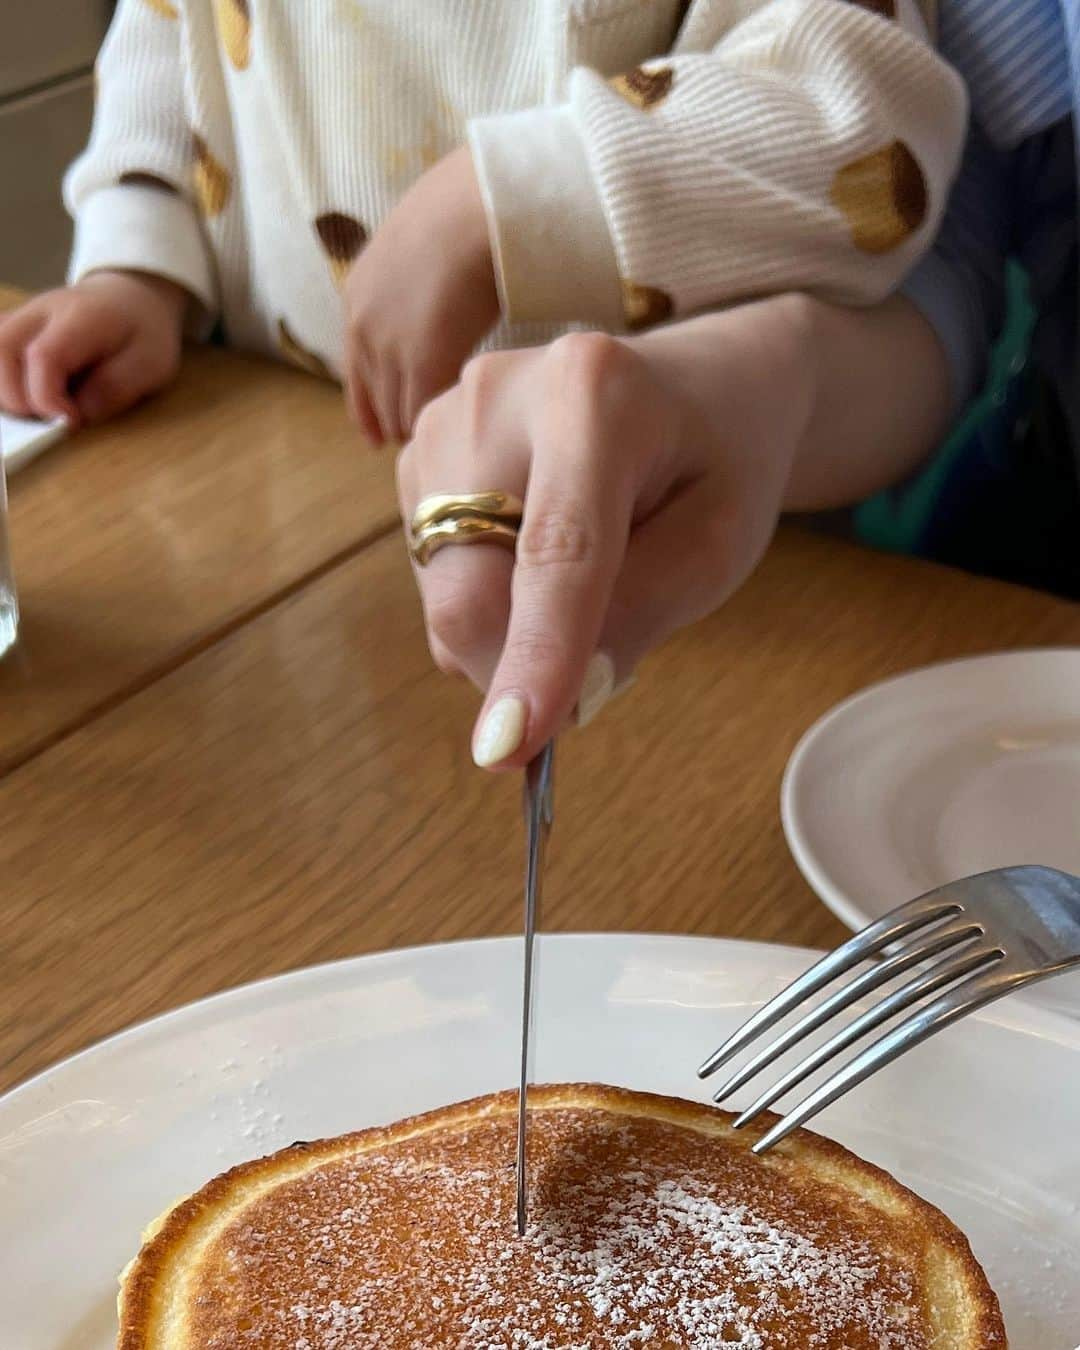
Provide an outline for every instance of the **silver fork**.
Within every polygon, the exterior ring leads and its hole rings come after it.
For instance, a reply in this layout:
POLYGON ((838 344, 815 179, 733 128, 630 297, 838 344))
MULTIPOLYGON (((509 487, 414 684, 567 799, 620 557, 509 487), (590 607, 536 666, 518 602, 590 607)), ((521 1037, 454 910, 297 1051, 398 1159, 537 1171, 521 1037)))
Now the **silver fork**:
POLYGON ((881 957, 783 1032, 723 1083, 713 1100, 723 1101, 801 1040, 866 995, 914 969, 917 974, 846 1025, 763 1092, 734 1122, 736 1129, 748 1123, 827 1062, 873 1030, 928 997, 937 995, 855 1056, 803 1100, 753 1145, 754 1153, 762 1153, 900 1054, 971 1012, 1015 990, 1080 965, 1080 878, 1039 865, 1003 868, 953 882, 893 910, 830 953, 762 1007, 717 1049, 697 1072, 705 1079, 833 980, 872 958, 881 957))

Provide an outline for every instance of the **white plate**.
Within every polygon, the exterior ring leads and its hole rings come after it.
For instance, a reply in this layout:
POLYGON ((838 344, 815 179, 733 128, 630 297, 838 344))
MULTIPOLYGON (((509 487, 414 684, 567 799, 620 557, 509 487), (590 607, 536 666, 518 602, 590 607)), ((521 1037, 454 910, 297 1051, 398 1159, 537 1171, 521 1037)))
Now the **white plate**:
MULTIPOLYGON (((995 654, 929 667, 880 683, 838 705, 805 734, 788 763, 781 795, 783 826, 795 861, 813 889, 844 923, 857 930, 902 902, 961 877, 1009 864, 1040 863, 1080 874, 1080 649, 1046 649, 995 654)), ((1080 973, 1068 973, 1021 995, 1063 1010, 1080 1011, 1080 973)))
MULTIPOLYGON (((517 1080, 521 942, 503 939, 401 951, 308 970, 222 995, 131 1030, 57 1067, 0 1100, 0 1299, 3 1350, 106 1350, 113 1344, 115 1275, 134 1252, 141 1227, 172 1201, 236 1161, 306 1138, 343 1132, 505 1086, 517 1080)), ((967 1231, 1003 1300, 1013 1350, 1072 1350, 1080 1336, 1080 1148, 1080 1024, 1033 1006, 1005 1003, 927 1043, 824 1116, 820 1127, 896 1174, 946 1211, 967 1231)), ((704 939, 607 935, 549 937, 542 941, 537 1072, 545 1080, 598 1080, 705 1100, 694 1067, 725 1033, 808 964, 805 951, 704 939)))

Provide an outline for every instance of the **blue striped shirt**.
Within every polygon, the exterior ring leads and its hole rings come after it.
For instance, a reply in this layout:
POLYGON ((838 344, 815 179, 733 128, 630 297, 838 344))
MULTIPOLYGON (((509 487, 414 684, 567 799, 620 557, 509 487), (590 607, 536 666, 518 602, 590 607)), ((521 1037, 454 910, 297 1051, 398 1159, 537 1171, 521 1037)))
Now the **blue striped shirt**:
POLYGON ((943 0, 940 21, 940 47, 944 54, 965 77, 977 118, 994 144, 1010 148, 1071 112, 1073 92, 1062 0, 943 0))
POLYGON ((904 290, 934 325, 949 356, 957 407, 964 406, 984 378, 988 353, 1002 322, 1005 296, 1005 259, 1011 256, 1022 262, 1031 279, 1032 295, 1040 314, 1034 354, 1059 391, 1075 442, 1080 447, 1080 382, 1078 374, 1077 213, 1077 162, 1073 131, 1080 100, 1080 0, 941 0, 941 51, 966 79, 971 95, 973 127, 936 247, 907 281, 904 290))

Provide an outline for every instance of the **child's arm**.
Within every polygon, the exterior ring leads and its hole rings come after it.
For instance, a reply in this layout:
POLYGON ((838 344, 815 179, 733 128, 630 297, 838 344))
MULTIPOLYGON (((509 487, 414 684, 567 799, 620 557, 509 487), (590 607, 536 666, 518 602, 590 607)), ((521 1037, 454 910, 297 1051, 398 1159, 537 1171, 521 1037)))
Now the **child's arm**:
POLYGON ((353 411, 375 439, 406 437, 422 404, 448 384, 500 313, 512 321, 575 321, 618 330, 782 290, 805 290, 829 301, 868 304, 888 294, 929 245, 940 219, 962 144, 967 107, 962 82, 933 50, 914 0, 699 0, 691 6, 673 53, 608 82, 587 68, 573 72, 565 104, 481 119, 470 125, 470 145, 447 156, 412 187, 359 258, 347 285, 347 367, 353 411))
POLYGON ((89 147, 71 168, 65 182, 65 200, 77 224, 68 280, 75 283, 97 269, 128 270, 169 278, 196 299, 208 318, 217 308, 217 286, 213 262, 196 206, 198 128, 189 126, 185 110, 181 25, 184 21, 172 0, 122 0, 96 65, 97 89, 94 123, 89 147))
POLYGON ((176 372, 185 310, 203 324, 216 308, 216 285, 211 257, 195 210, 192 135, 184 116, 179 11, 167 0, 122 0, 97 64, 97 98, 91 144, 66 177, 65 198, 77 224, 68 287, 42 295, 0 320, 0 407, 19 415, 64 416, 73 422, 102 420, 165 384, 176 372))
POLYGON ((891 292, 934 238, 963 144, 967 102, 960 78, 933 52, 916 0, 699 0, 692 5, 673 53, 609 81, 584 68, 573 72, 565 105, 475 121, 469 130, 494 244, 503 313, 512 320, 623 320, 632 328, 710 306, 788 289, 808 291, 834 302, 870 304, 891 292))

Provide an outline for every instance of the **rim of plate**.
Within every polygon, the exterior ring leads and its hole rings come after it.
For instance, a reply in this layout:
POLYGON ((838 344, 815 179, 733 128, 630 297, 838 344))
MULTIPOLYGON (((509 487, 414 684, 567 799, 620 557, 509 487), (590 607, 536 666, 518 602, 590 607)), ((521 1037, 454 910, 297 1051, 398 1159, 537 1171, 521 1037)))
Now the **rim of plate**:
POLYGON ((992 651, 930 663, 881 679, 850 695, 822 714, 800 737, 785 766, 780 793, 780 812, 783 831, 794 860, 801 874, 819 898, 847 927, 856 932, 874 920, 859 904, 830 878, 801 825, 796 800, 807 759, 820 739, 827 735, 833 723, 846 716, 862 702, 874 699, 893 686, 950 668, 1017 660, 1070 657, 1080 660, 1080 646, 1030 647, 992 651))
MULTIPOLYGON (((161 1025, 179 1017, 197 1015, 213 1005, 230 1004, 259 993, 270 986, 289 986, 318 981, 329 973, 357 965, 376 965, 410 957, 422 957, 451 949, 480 948, 521 944, 521 935, 503 934, 481 938, 459 939, 389 948, 300 967, 229 987, 130 1024, 41 1069, 0 1096, 0 1114, 48 1078, 85 1059, 129 1042, 135 1043, 159 1030, 161 1025)), ((584 943, 620 946, 644 942, 660 945, 732 948, 774 960, 795 956, 808 962, 825 954, 822 949, 750 939, 663 931, 602 931, 591 930, 539 933, 545 944, 568 945, 584 943)), ((1022 999, 999 1000, 970 1015, 975 1019, 1001 1022, 1001 1005, 1006 1002, 1013 1016, 1008 1020, 1013 1030, 1038 1034, 1047 1030, 1067 1031, 1066 1043, 1080 1052, 1080 1028, 1074 1019, 1055 1009, 1022 999)))
MULTIPOLYGON (((46 1078, 90 1056, 115 1048, 120 1042, 136 1042, 157 1031, 162 1024, 180 1016, 197 1015, 210 1005, 228 1004, 259 993, 268 986, 294 985, 318 980, 328 973, 361 963, 365 966, 457 948, 478 948, 521 943, 521 935, 501 934, 484 937, 405 945, 317 963, 261 977, 202 996, 127 1025, 50 1064, 0 1094, 0 1112, 40 1084, 46 1078)), ((641 941, 679 944, 705 944, 734 945, 749 952, 795 954, 809 959, 823 955, 822 950, 795 945, 711 935, 658 931, 584 931, 538 932, 544 944, 574 942, 616 944, 641 941)))

